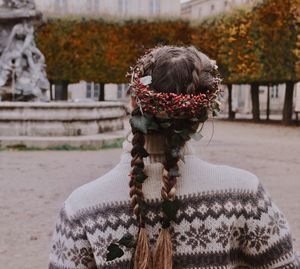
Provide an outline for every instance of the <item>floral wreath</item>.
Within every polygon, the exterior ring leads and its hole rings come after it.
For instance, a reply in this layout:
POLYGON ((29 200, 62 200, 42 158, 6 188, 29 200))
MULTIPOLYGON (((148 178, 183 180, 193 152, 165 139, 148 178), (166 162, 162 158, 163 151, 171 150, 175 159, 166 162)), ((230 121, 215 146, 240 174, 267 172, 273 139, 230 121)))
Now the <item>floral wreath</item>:
MULTIPOLYGON (((139 66, 131 69, 131 82, 129 86, 130 88, 129 92, 131 96, 135 98, 142 114, 147 113, 161 119, 165 118, 182 119, 187 119, 196 118, 203 122, 207 119, 201 120, 201 116, 203 115, 203 110, 210 111, 214 117, 220 110, 220 102, 218 101, 221 91, 219 86, 221 79, 217 76, 216 76, 212 90, 207 91, 206 93, 194 94, 185 94, 167 93, 155 92, 150 87, 152 80, 151 76, 143 76, 141 69, 139 66)), ((217 74, 218 68, 215 64, 214 69, 217 74)))

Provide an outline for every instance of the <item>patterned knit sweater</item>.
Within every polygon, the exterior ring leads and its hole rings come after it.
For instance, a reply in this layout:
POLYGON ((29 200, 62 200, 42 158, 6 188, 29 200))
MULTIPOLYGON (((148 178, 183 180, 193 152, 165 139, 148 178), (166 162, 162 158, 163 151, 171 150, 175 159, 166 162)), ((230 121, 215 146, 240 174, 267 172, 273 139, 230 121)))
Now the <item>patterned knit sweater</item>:
MULTIPOLYGON (((178 180, 177 196, 181 201, 181 207, 171 230, 174 252, 174 269, 241 269, 298 268, 292 245, 291 237, 286 219, 270 198, 256 176, 246 171, 226 166, 215 165, 205 162, 193 155, 190 149, 185 147, 185 163, 180 163, 181 176, 178 180)), ((65 202, 59 216, 53 238, 50 256, 50 269, 121 269, 130 268, 131 250, 125 251, 125 256, 110 262, 106 262, 107 247, 112 243, 121 239, 123 235, 130 233, 135 236, 139 230, 130 205, 128 181, 131 160, 129 143, 125 143, 125 149, 120 162, 115 168, 100 178, 75 190, 65 202)), ((160 196, 162 171, 163 167, 160 161, 163 155, 157 143, 148 143, 147 149, 151 157, 146 163, 146 172, 149 177, 143 185, 143 189, 149 208, 146 218, 146 227, 149 233, 150 243, 153 251, 161 226, 160 221, 160 209, 161 201, 160 196)))

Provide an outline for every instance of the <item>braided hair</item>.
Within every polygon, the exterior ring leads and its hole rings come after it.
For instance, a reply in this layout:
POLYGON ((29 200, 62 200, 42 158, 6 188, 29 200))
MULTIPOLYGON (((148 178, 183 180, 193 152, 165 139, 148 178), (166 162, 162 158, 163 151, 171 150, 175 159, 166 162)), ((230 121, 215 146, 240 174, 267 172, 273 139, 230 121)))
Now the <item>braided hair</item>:
MULTIPOLYGON (((183 158, 181 151, 185 144, 197 130, 200 123, 208 119, 208 111, 204 109, 202 115, 196 119, 187 119, 177 118, 165 120, 156 118, 150 115, 151 119, 159 128, 152 128, 153 132, 160 133, 165 139, 165 159, 163 163, 164 168, 162 176, 162 186, 161 193, 163 218, 161 219, 162 227, 156 244, 155 253, 153 259, 150 252, 148 236, 145 226, 145 213, 147 206, 144 197, 142 185, 147 177, 144 171, 145 166, 143 159, 148 156, 145 146, 145 134, 147 134, 147 130, 143 131, 134 124, 134 118, 142 116, 143 112, 138 106, 132 112, 131 122, 130 120, 133 136, 132 144, 133 146, 131 153, 132 159, 131 164, 132 170, 130 176, 130 195, 133 212, 137 218, 139 225, 139 230, 133 262, 133 269, 173 269, 173 250, 170 232, 171 222, 176 219, 176 215, 179 205, 176 196, 176 191, 177 179, 180 175, 178 163, 183 158)), ((152 76, 152 81, 150 85, 151 90, 161 93, 189 94, 196 95, 213 91, 219 81, 214 62, 205 55, 193 47, 179 47, 165 46, 156 48, 150 51, 138 60, 135 70, 139 70, 143 76, 152 76)))

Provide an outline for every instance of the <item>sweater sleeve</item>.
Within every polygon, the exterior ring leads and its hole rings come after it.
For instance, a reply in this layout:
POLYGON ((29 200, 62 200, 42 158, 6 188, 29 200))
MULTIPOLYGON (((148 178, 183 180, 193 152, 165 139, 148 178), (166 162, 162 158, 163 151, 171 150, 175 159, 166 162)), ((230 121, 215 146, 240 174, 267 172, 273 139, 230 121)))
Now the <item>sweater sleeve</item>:
POLYGON ((238 243, 242 250, 243 259, 247 264, 251 268, 284 269, 300 269, 294 250, 293 251, 292 239, 289 226, 286 218, 280 210, 272 200, 269 195, 261 184, 259 184, 255 201, 254 213, 252 217, 244 221, 242 226, 237 229, 236 232, 238 243))
POLYGON ((51 247, 50 254, 49 265, 49 269, 97 269, 95 262, 91 246, 88 240, 84 229, 79 220, 74 219, 70 219, 66 212, 65 208, 63 208, 60 213, 56 224, 51 247))

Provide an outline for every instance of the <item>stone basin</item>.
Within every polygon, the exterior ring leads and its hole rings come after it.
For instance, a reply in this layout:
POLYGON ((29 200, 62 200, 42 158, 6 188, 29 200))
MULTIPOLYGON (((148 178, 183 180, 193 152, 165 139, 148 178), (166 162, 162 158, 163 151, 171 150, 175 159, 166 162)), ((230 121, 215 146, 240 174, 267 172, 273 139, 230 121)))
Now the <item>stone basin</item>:
POLYGON ((6 8, 0 7, 0 21, 3 20, 3 21, 19 19, 26 19, 30 18, 41 17, 41 12, 35 10, 23 9, 16 9, 14 10, 6 8))
POLYGON ((55 103, 17 102, 0 102, 0 136, 37 136, 41 137, 62 136, 79 136, 94 135, 123 129, 123 121, 126 111, 124 104, 119 102, 103 102, 81 103, 53 102, 55 103))

